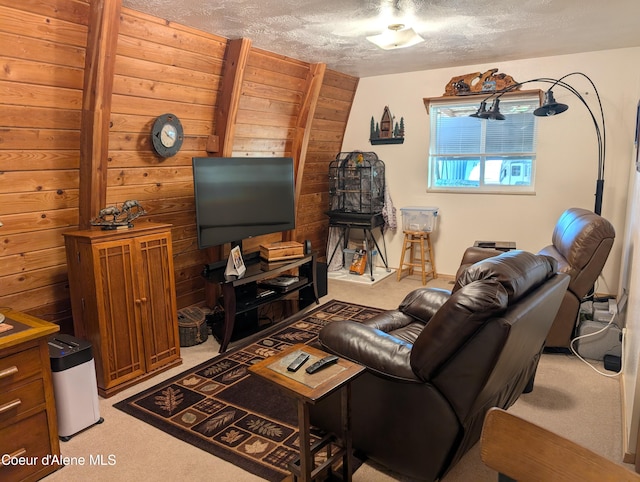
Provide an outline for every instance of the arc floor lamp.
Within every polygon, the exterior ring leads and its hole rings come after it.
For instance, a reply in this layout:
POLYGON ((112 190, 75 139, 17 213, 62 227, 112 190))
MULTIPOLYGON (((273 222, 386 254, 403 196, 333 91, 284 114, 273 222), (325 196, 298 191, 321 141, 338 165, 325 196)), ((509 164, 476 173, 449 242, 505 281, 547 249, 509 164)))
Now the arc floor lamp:
POLYGON ((493 120, 504 120, 505 116, 499 110, 500 97, 504 94, 514 90, 525 84, 539 82, 552 84, 550 88, 545 92, 543 105, 534 111, 534 116, 545 117, 564 113, 568 108, 567 104, 558 103, 554 97, 553 90, 556 86, 564 88, 576 96, 586 108, 593 122, 597 138, 598 156, 598 165, 596 185, 594 213, 601 215, 604 181, 604 176, 606 145, 606 131, 604 114, 600 97, 597 88, 591 79, 585 74, 581 72, 573 72, 556 79, 543 77, 516 83, 500 91, 494 92, 482 100, 478 109, 471 117, 493 120), (583 76, 594 89, 600 115, 597 117, 586 101, 582 94, 571 85, 564 80, 571 76, 583 76), (487 110, 487 104, 491 101, 491 105, 487 110))

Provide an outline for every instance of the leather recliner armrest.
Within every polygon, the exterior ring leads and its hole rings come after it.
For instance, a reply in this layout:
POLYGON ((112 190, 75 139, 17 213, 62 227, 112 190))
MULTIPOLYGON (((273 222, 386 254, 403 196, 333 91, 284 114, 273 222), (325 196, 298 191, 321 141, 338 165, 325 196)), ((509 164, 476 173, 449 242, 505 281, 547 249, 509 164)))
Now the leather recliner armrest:
POLYGON ((410 357, 412 345, 382 331, 353 321, 335 321, 323 327, 319 334, 319 339, 323 347, 332 353, 365 366, 369 370, 380 375, 409 382, 424 383, 413 374, 410 362, 410 357))
POLYGON ((414 318, 408 314, 406 314, 399 310, 389 310, 361 322, 360 323, 373 329, 379 330, 385 333, 391 333, 397 330, 401 330, 411 323, 415 322, 414 318))
MULTIPOLYGON (((422 322, 426 324, 439 309, 444 305, 451 295, 449 290, 438 288, 419 288, 408 294, 399 306, 398 310, 404 314, 422 322)), ((390 330, 385 330, 383 326, 380 328, 389 333, 390 330)))

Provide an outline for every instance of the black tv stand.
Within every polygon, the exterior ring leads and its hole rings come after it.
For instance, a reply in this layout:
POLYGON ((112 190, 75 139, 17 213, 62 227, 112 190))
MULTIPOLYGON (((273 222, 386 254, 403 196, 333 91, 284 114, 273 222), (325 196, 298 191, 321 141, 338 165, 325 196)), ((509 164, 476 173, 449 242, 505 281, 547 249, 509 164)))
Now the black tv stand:
POLYGON ((203 271, 203 276, 206 278, 210 272, 212 272, 219 269, 225 269, 227 264, 227 260, 225 259, 226 260, 222 260, 211 263, 205 265, 203 271))
POLYGON ((224 323, 222 327, 222 333, 218 336, 214 335, 220 343, 220 353, 225 352, 233 335, 236 319, 240 315, 253 311, 264 305, 287 298, 296 300, 298 312, 314 302, 319 305, 319 300, 316 281, 316 257, 314 253, 300 258, 268 265, 259 258, 245 260, 246 272, 241 278, 225 279, 224 273, 226 266, 226 260, 223 266, 211 267, 218 263, 208 264, 202 274, 208 282, 220 284, 222 289, 222 295, 224 311, 224 323), (261 285, 266 280, 297 269, 299 281, 280 289, 261 285))
MULTIPOLYGON (((245 265, 255 262, 259 261, 259 257, 260 255, 259 251, 256 251, 248 253, 244 253, 242 250, 242 241, 236 241, 230 243, 230 247, 232 250, 235 246, 239 246, 240 248, 245 265)), ((207 264, 204 267, 203 274, 206 278, 209 272, 211 272, 221 268, 226 268, 228 260, 226 258, 224 259, 207 264)))

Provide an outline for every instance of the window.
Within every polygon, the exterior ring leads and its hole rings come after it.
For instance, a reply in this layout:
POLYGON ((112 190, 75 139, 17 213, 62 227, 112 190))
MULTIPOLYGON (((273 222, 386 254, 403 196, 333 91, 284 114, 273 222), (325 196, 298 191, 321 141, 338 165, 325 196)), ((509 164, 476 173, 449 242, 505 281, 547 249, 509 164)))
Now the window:
POLYGON ((538 92, 508 97, 503 95, 500 100, 500 112, 505 116, 505 120, 484 120, 469 116, 476 112, 483 97, 439 99, 430 103, 431 140, 430 144, 428 189, 432 191, 469 192, 532 193, 534 189, 536 138, 536 118, 532 112, 541 104, 538 92))

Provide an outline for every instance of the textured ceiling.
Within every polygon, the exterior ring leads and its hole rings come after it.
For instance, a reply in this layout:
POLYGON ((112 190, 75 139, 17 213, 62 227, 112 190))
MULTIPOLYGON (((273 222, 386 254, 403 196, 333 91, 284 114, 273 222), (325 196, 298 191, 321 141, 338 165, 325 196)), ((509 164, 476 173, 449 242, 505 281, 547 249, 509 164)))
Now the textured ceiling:
POLYGON ((431 1, 409 0, 122 0, 126 7, 231 39, 245 37, 251 40, 253 46, 276 53, 312 63, 319 62, 327 64, 328 68, 359 77, 486 63, 636 46, 640 46, 640 0, 521 0, 500 2, 493 0, 439 0, 431 1), (391 23, 402 23, 413 27, 426 41, 410 48, 384 51, 365 40, 365 36, 379 34, 391 23))

